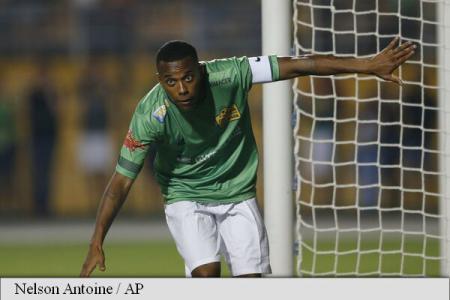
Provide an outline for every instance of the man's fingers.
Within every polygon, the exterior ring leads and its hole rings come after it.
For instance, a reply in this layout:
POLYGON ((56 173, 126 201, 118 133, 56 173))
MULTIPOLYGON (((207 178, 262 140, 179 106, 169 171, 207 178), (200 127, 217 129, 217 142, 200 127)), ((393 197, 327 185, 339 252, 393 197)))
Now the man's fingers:
POLYGON ((403 84, 402 80, 398 77, 392 74, 383 78, 384 79, 388 81, 389 81, 399 84, 397 85, 401 85, 403 84))
POLYGON ((403 63, 407 60, 413 55, 414 55, 415 52, 413 51, 411 52, 410 52, 407 54, 403 56, 398 59, 396 65, 397 63, 397 66, 401 65, 403 63))
POLYGON ((412 44, 410 44, 406 47, 404 47, 400 50, 396 52, 395 51, 394 58, 396 59, 400 59, 404 56, 410 54, 410 53, 415 51, 416 47, 416 45, 412 44))
POLYGON ((378 76, 381 78, 386 81, 388 81, 401 85, 403 84, 402 80, 400 78, 393 74, 388 74, 390 75, 378 76))
POLYGON ((386 52, 395 48, 397 43, 398 43, 399 37, 395 37, 388 45, 383 51, 384 52, 386 52))
POLYGON ((397 52, 394 56, 394 58, 398 60, 399 59, 400 59, 404 56, 410 54, 408 53, 414 52, 414 51, 416 47, 415 45, 412 45, 407 48, 406 48, 401 51, 397 52))
POLYGON ((80 274, 81 277, 89 277, 91 273, 92 273, 95 268, 96 265, 91 263, 92 264, 84 264, 82 270, 80 274))
POLYGON ((413 46, 412 42, 408 41, 409 42, 406 42, 402 44, 394 50, 394 53, 397 53, 402 51, 412 46, 413 46))
POLYGON ((104 272, 106 270, 105 263, 104 255, 99 262, 98 265, 100 271, 104 272))

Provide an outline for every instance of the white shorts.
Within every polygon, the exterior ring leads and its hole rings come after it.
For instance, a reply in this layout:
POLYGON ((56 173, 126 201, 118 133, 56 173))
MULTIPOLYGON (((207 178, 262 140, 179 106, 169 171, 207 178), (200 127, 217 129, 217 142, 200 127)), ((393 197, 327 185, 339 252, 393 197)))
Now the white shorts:
POLYGON ((190 201, 179 201, 165 206, 166 219, 171 233, 175 241, 178 251, 185 261, 186 269, 186 276, 190 277, 193 270, 202 265, 215 262, 220 262, 220 256, 223 255, 233 276, 258 273, 265 274, 271 273, 267 234, 255 198, 241 202, 229 204, 202 204, 190 201))

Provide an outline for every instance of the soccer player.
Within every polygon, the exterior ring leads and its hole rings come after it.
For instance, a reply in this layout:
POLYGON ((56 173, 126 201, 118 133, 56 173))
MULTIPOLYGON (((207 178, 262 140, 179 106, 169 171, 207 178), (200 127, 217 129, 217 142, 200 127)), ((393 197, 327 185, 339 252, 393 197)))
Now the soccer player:
POLYGON ((314 55, 293 57, 264 56, 220 59, 204 62, 199 61, 194 47, 184 41, 172 41, 165 44, 157 51, 156 62, 159 82, 138 104, 122 147, 116 168, 99 205, 96 223, 89 250, 81 271, 81 276, 88 276, 98 266, 101 271, 105 271, 105 260, 102 245, 108 230, 125 200, 132 185, 141 168, 150 145, 156 145, 157 151, 154 166, 156 174, 165 202, 166 220, 179 252, 185 263, 186 275, 196 277, 220 277, 220 255, 224 256, 233 276, 257 277, 270 272, 269 253, 267 235, 255 198, 255 190, 258 155, 253 134, 247 101, 248 93, 253 84, 283 80, 306 75, 328 75, 340 73, 356 73, 373 74, 383 79, 401 84, 401 80, 392 73, 396 68, 413 55, 415 46, 410 41, 399 46, 397 37, 381 52, 369 59, 314 55))

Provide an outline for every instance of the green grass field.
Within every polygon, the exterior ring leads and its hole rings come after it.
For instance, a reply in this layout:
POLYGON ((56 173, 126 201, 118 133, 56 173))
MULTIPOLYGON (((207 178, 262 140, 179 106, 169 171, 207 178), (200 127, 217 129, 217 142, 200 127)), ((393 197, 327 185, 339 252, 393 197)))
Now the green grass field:
MULTIPOLYGON (((360 241, 358 246, 357 239, 351 240, 340 241, 337 247, 338 255, 334 255, 335 246, 334 242, 319 242, 315 250, 323 251, 321 253, 312 251, 306 247, 302 247, 302 271, 307 277, 310 273, 327 275, 327 273, 336 271, 343 276, 352 276, 356 273, 360 276, 378 276, 379 271, 386 276, 391 277, 400 276, 417 276, 438 277, 440 273, 439 246, 439 241, 436 239, 429 239, 405 238, 402 243, 401 239, 385 241, 380 246, 377 241, 371 240, 360 241), (356 249, 360 249, 359 254, 353 253, 356 249), (383 253, 380 255, 380 247, 383 253), (331 251, 334 253, 326 253, 331 251)), ((310 247, 312 243, 309 240, 306 244, 310 247)))
MULTIPOLYGON (((63 245, 61 244, 47 245, 24 245, 16 246, 12 245, 4 246, 0 246, 0 276, 4 277, 23 276, 54 276, 69 277, 78 276, 88 248, 86 244, 63 245)), ((184 264, 173 243, 169 242, 162 242, 144 243, 134 242, 136 243, 118 244, 106 244, 104 249, 106 258, 106 272, 95 271, 92 276, 107 277, 180 277, 184 276, 184 264)))
MULTIPOLYGON (((46 245, 0 245, 0 277, 71 277, 78 276, 87 250, 87 244, 64 245, 60 244, 50 244, 46 245)), ((123 244, 106 244, 105 249, 107 270, 103 273, 96 270, 92 276, 107 277, 184 277, 184 264, 173 243, 169 242, 139 242, 123 244)), ((322 273, 331 270, 336 266, 339 272, 349 272, 358 264, 359 273, 376 271, 380 265, 383 272, 390 273, 400 272, 403 258, 403 273, 414 275, 425 272, 426 276, 439 276, 439 261, 412 256, 403 256, 399 254, 388 254, 382 255, 370 253, 358 257, 354 254, 339 255, 337 259, 332 255, 315 255, 311 252, 303 248, 303 269, 322 273)), ((424 245, 418 241, 405 243, 404 247, 410 251, 420 253, 424 245)), ((439 249, 437 242, 427 243, 426 256, 437 256, 439 249)), ((392 242, 383 244, 383 250, 399 249, 399 242, 392 242)), ((328 250, 333 246, 329 243, 319 243, 319 249, 328 250)), ((351 242, 347 242, 338 250, 342 251, 353 246, 351 242)), ((222 276, 229 276, 229 272, 223 263, 222 276)), ((374 249, 374 244, 367 243, 361 246, 374 249)))

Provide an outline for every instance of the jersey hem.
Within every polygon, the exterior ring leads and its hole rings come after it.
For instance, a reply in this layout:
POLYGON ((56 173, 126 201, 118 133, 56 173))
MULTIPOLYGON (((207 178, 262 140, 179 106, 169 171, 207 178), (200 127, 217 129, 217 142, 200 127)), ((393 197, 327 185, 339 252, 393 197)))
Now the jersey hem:
POLYGON ((165 200, 165 204, 170 205, 170 204, 182 201, 187 201, 196 202, 204 204, 225 204, 236 203, 257 197, 255 192, 250 192, 252 193, 246 193, 235 197, 231 199, 220 200, 210 199, 187 198, 177 198, 169 200, 165 200))

